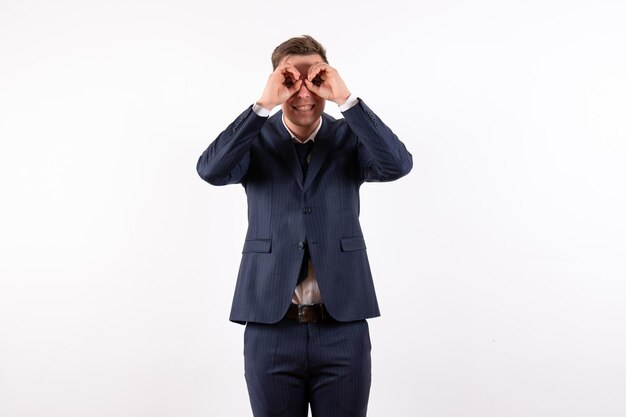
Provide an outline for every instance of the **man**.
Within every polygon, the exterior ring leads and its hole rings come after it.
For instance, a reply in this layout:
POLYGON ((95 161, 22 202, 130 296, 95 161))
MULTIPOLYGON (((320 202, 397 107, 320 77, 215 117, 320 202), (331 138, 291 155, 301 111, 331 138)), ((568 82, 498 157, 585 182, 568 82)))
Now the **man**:
POLYGON ((235 119, 199 157, 197 168, 200 177, 214 185, 241 183, 246 190, 248 206, 248 228, 230 316, 230 320, 247 324, 244 336, 245 375, 254 417, 306 417, 310 405, 313 417, 361 417, 366 415, 371 378, 370 351, 371 347, 366 319, 380 316, 359 219, 359 188, 364 181, 392 181, 405 175, 412 169, 412 156, 388 127, 358 98, 351 94, 336 69, 328 65, 325 48, 309 35, 286 40, 272 54, 273 71, 259 100, 235 119), (326 100, 336 103, 345 118, 336 120, 323 112, 326 100), (269 117, 271 110, 278 106, 283 110, 269 117))

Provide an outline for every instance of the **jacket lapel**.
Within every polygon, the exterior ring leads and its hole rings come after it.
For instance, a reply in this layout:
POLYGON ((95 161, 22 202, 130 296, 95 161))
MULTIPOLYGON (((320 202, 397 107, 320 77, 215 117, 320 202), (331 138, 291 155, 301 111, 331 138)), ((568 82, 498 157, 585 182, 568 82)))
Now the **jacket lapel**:
POLYGON ((331 129, 330 126, 334 120, 325 114, 321 115, 324 119, 322 126, 315 138, 315 143, 312 149, 310 162, 307 171, 306 177, 303 182, 303 177, 291 136, 282 123, 282 111, 278 111, 275 115, 272 116, 270 121, 274 131, 270 141, 287 165, 293 177, 301 188, 304 190, 308 189, 319 172, 333 145, 331 138, 329 140, 328 133, 331 129))
POLYGON ((271 137, 270 141, 286 164, 293 177, 301 188, 303 188, 303 180, 302 171, 300 167, 291 136, 282 123, 282 111, 278 111, 273 117, 271 121, 276 137, 271 137))

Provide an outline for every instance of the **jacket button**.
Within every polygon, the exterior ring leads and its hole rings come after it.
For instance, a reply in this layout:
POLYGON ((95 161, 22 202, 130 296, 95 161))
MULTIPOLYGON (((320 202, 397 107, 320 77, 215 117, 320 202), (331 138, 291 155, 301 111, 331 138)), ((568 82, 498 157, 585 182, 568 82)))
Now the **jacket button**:
POLYGON ((303 242, 299 242, 298 244, 298 248, 300 249, 304 249, 305 247, 305 243, 303 242))
POLYGON ((302 211, 303 211, 304 214, 310 214, 312 212, 312 208, 308 207, 304 207, 302 211))

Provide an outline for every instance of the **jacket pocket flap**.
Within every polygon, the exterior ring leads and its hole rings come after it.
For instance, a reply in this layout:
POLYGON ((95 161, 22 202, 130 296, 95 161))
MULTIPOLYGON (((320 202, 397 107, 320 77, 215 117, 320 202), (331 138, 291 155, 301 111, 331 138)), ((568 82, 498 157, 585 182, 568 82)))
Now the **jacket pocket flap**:
POLYGON ((344 238, 341 239, 341 247, 342 251, 366 250, 366 247, 364 239, 363 236, 344 238))
POLYGON ((263 253, 267 253, 271 252, 271 239, 265 239, 263 240, 247 240, 245 241, 242 253, 251 252, 263 253))

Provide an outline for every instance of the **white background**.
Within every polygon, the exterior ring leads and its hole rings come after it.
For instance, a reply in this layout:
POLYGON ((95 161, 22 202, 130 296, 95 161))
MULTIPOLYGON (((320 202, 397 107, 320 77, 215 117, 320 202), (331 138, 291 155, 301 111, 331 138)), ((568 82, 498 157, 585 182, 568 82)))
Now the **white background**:
MULTIPOLYGON (((0 417, 192 417, 251 416, 243 374, 242 327, 227 321, 246 225, 245 197, 241 186, 211 187, 194 172, 198 156, 237 115, 259 97, 271 70, 270 55, 274 47, 291 36, 310 33, 327 47, 329 59, 349 85, 400 136, 414 156, 414 171, 398 182, 362 186, 362 220, 383 317, 370 321, 374 364, 369 416, 470 417, 626 416, 626 220, 626 128, 626 7, 623 1, 354 1, 332 2, 86 1, 0 0, 0 417)), ((327 112, 339 117, 335 104, 328 103, 327 112)))

